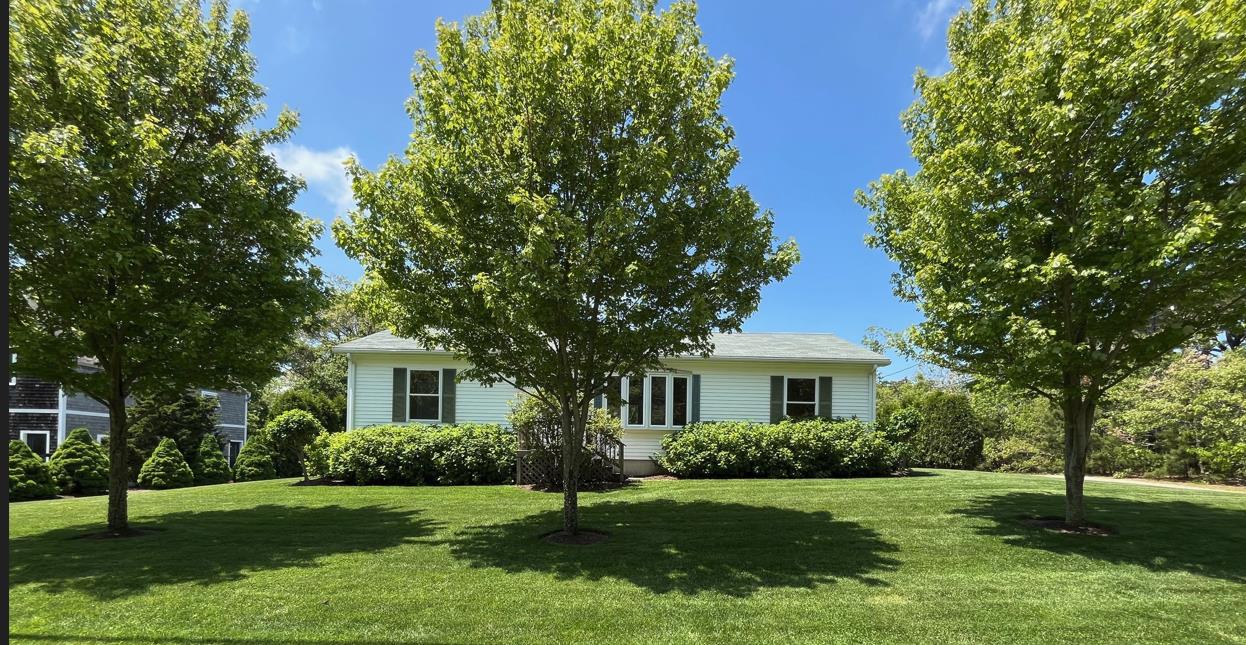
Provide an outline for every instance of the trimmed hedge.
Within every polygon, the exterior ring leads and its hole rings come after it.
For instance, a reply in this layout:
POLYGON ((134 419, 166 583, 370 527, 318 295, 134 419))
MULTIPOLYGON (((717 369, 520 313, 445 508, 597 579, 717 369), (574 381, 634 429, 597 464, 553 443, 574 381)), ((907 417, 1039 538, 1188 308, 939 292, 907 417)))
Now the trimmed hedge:
POLYGON ((155 489, 169 489, 190 486, 193 482, 193 473, 173 439, 167 437, 162 439, 148 460, 143 464, 138 477, 138 483, 141 487, 155 489))
POLYGON ((900 453, 898 446, 869 425, 857 420, 834 421, 814 419, 798 421, 788 420, 773 424, 728 421, 693 424, 663 439, 666 455, 658 460, 661 466, 675 475, 691 478, 759 477, 772 478, 846 477, 887 475, 895 471, 900 453))
POLYGON ((75 428, 50 458, 49 465, 63 492, 70 495, 91 495, 106 492, 108 488, 109 472, 109 460, 104 450, 94 439, 86 428, 75 428))
POLYGON ((203 436, 199 449, 198 457, 191 465, 195 485, 210 485, 230 482, 231 474, 228 462, 223 453, 219 439, 214 435, 203 436))
POLYGON ((407 425, 374 426, 343 433, 321 434, 308 450, 307 464, 313 475, 360 485, 379 484, 424 485, 497 484, 513 481, 516 443, 514 434, 497 425, 485 424, 464 424, 439 426, 407 425))
POLYGON ((33 452, 25 442, 18 440, 11 440, 9 446, 8 468, 9 472, 9 501, 21 501, 54 497, 58 490, 58 485, 48 465, 37 455, 33 452))

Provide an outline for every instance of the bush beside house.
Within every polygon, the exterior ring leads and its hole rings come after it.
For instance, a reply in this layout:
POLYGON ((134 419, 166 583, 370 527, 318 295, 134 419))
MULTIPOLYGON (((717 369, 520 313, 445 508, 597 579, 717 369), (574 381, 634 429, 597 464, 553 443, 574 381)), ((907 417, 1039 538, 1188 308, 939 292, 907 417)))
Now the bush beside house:
POLYGON ((168 489, 189 486, 193 483, 193 473, 173 439, 166 437, 160 441, 150 458, 143 464, 138 477, 138 483, 140 487, 155 489, 168 489))
POLYGON ((48 464, 63 493, 71 495, 91 495, 106 492, 108 487, 109 460, 101 445, 95 442, 87 428, 78 428, 73 430, 52 455, 48 464))
POLYGON ((9 478, 8 489, 10 501, 21 501, 54 497, 59 487, 48 465, 22 441, 12 439, 9 444, 9 456, 8 460, 9 478))
POLYGON ((693 424, 663 439, 664 456, 659 461, 661 466, 675 475, 693 478, 757 477, 780 478, 838 477, 886 475, 896 471, 899 454, 897 445, 870 425, 856 420, 834 421, 819 419, 797 421, 786 420, 776 424, 728 421, 693 424))
POLYGON ((307 462, 313 475, 360 485, 375 484, 420 485, 498 484, 512 481, 515 465, 515 435, 496 424, 463 424, 438 426, 408 425, 373 426, 349 432, 319 435, 309 450, 307 462))
POLYGON ((281 413, 268 422, 261 431, 261 439, 269 447, 276 475, 280 477, 296 476, 304 473, 304 460, 307 447, 320 433, 328 431, 313 414, 303 410, 293 409, 281 413))

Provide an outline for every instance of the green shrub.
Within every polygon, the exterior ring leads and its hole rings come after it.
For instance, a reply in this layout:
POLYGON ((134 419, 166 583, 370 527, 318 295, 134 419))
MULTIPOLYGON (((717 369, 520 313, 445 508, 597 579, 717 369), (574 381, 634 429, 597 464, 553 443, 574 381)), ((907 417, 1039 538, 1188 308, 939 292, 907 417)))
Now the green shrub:
POLYGON ((329 466, 330 444, 332 433, 325 431, 318 434, 306 448, 303 465, 305 474, 309 477, 321 479, 329 477, 329 466))
POLYGON ((1146 448, 1113 433, 1092 433, 1087 463, 1088 474, 1127 476, 1140 476, 1151 474, 1162 468, 1164 458, 1146 448))
POLYGON ((58 485, 48 465, 22 441, 11 440, 9 446, 8 468, 9 472, 9 501, 19 501, 54 497, 58 489, 58 485))
POLYGON ((999 438, 991 437, 984 439, 982 468, 999 472, 1032 473, 1050 473, 1061 472, 1063 467, 1061 459, 1052 456, 1044 446, 1038 445, 1027 437, 1017 436, 999 438))
POLYGON ((936 390, 926 397, 920 410, 921 424, 910 445, 915 465, 945 468, 975 469, 982 460, 984 434, 980 421, 974 413, 968 395, 960 391, 948 390, 936 390))
POLYGON ((51 457, 49 465, 63 493, 73 495, 90 495, 106 492, 108 488, 109 472, 109 460, 103 448, 96 442, 86 428, 77 428, 72 431, 51 457))
POLYGON ((234 472, 234 480, 238 482, 266 480, 276 478, 277 476, 272 449, 261 432, 248 439, 242 448, 236 460, 234 472))
POLYGON ((200 396, 196 393, 182 392, 171 395, 154 398, 140 398, 128 413, 132 421, 129 431, 129 444, 131 456, 131 477, 135 475, 152 455, 156 447, 166 438, 172 439, 187 462, 194 463, 198 458, 198 453, 203 437, 215 434, 218 417, 217 407, 219 402, 216 398, 200 396))
POLYGON ((168 489, 188 486, 193 483, 193 473, 173 439, 165 437, 158 445, 148 460, 143 464, 138 477, 138 483, 141 487, 155 489, 168 489))
POLYGON ((337 400, 317 391, 301 387, 296 387, 273 395, 266 402, 266 419, 273 420, 285 412, 295 410, 305 411, 313 416, 329 432, 339 432, 345 430, 345 400, 337 400))
POLYGON ((198 453, 198 457, 191 465, 195 485, 210 485, 230 482, 231 475, 228 462, 224 455, 219 439, 215 435, 203 436, 198 453))
POLYGON ((1246 480, 1246 443, 1225 441, 1221 441, 1206 449, 1199 449, 1198 453, 1203 469, 1204 475, 1220 480, 1246 480))
POLYGON ((440 426, 402 425, 378 426, 329 435, 323 440, 318 439, 311 453, 327 462, 326 473, 329 478, 356 484, 492 484, 510 482, 514 473, 515 435, 496 425, 486 424, 465 424, 440 426), (323 450, 327 455, 327 460, 318 454, 323 450))
POLYGON ((890 474, 897 469, 898 453, 896 444, 888 440, 885 434, 858 420, 840 421, 812 419, 799 421, 786 420, 777 424, 763 424, 733 421, 692 424, 663 439, 665 455, 659 461, 663 468, 681 477, 700 478, 729 477, 768 477, 773 478, 865 476, 890 474))
POLYGON ((327 430, 310 412, 295 409, 283 412, 268 422, 262 430, 266 443, 271 450, 273 462, 278 477, 287 477, 303 474, 303 462, 307 445, 320 433, 327 430))
POLYGON ((886 429, 891 437, 892 417, 906 410, 916 412, 920 417, 920 423, 915 432, 910 432, 906 451, 915 466, 972 469, 982 461, 982 446, 989 421, 975 411, 969 390, 963 388, 940 385, 922 377, 909 381, 879 384, 877 420, 880 428, 886 429))

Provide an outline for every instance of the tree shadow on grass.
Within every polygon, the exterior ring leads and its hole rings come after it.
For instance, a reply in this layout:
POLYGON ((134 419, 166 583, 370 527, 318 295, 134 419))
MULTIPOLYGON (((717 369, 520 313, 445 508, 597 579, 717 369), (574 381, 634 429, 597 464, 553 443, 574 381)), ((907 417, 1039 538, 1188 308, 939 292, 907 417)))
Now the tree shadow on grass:
POLYGON ((1092 522, 1110 527, 1117 533, 1107 537, 1060 533, 1024 524, 1023 520, 1036 517, 1064 517, 1064 497, 1059 494, 1012 492, 973 499, 968 507, 953 512, 964 516, 990 520, 990 524, 977 528, 980 534, 1002 537, 1007 544, 1066 555, 1078 555, 1117 564, 1136 565, 1155 571, 1183 571, 1202 576, 1246 583, 1246 511, 1183 501, 1142 501, 1098 495, 1086 497, 1088 519, 1092 522))
POLYGON ((250 572, 296 567, 314 567, 320 558, 336 554, 375 551, 407 543, 434 533, 436 523, 413 516, 419 512, 375 506, 358 508, 264 505, 245 509, 170 513, 133 523, 136 528, 152 530, 150 534, 126 539, 74 539, 99 529, 98 525, 82 525, 9 540, 10 586, 37 585, 49 592, 80 591, 101 599, 112 599, 142 593, 155 586, 188 583, 208 585, 241 579, 250 572))
POLYGON ((562 579, 621 579, 657 593, 677 592, 690 595, 708 591, 741 598, 767 587, 811 588, 841 580, 853 580, 872 585, 885 585, 870 574, 894 569, 898 562, 884 555, 898 550, 872 530, 852 522, 835 520, 830 513, 707 501, 685 502, 663 499, 637 502, 603 502, 581 508, 581 528, 609 533, 609 540, 590 546, 554 545, 537 537, 561 525, 561 511, 543 512, 504 524, 470 527, 448 543, 453 555, 479 567, 493 567, 509 572, 544 572, 562 579))

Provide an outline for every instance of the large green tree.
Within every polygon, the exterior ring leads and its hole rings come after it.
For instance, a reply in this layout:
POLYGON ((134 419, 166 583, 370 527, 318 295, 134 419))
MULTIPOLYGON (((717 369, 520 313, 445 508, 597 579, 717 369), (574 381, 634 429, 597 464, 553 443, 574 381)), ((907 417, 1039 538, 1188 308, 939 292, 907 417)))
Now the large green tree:
POLYGON ((652 0, 539 0, 531 2, 498 1, 491 11, 458 25, 439 23, 437 58, 419 53, 408 108, 415 127, 404 158, 391 159, 377 173, 351 167, 360 210, 333 228, 340 245, 379 280, 395 332, 450 350, 472 364, 461 376, 486 383, 509 382, 556 407, 564 429, 564 530, 577 532, 578 457, 591 404, 613 375, 635 373, 659 364, 662 356, 711 351, 711 332, 736 329, 757 308, 761 286, 786 276, 798 255, 794 243, 776 244, 771 214, 760 210, 747 191, 728 180, 739 158, 719 102, 733 75, 730 59, 714 60, 701 42, 693 4, 678 1, 660 13, 652 0))
POLYGON ((1086 522, 1083 483, 1090 433, 1100 399, 1113 385, 1192 338, 1240 322, 1246 303, 1246 78, 1246 3, 1232 0, 977 0, 954 18, 947 37, 952 70, 940 76, 916 75, 917 102, 902 117, 919 170, 886 175, 858 196, 876 228, 868 243, 883 248, 898 264, 897 295, 919 304, 925 318, 909 338, 922 357, 958 371, 986 375, 1033 391, 1056 402, 1063 410, 1067 521, 1078 526, 1086 522))
POLYGON ((127 396, 154 396, 190 386, 246 386, 270 377, 276 361, 303 319, 320 304, 319 271, 308 265, 319 226, 290 207, 303 184, 280 169, 264 147, 287 138, 297 119, 284 110, 270 129, 256 129, 252 123, 263 114, 262 89, 254 80, 255 63, 247 48, 249 27, 245 13, 228 14, 224 1, 213 2, 206 20, 198 0, 13 0, 10 4, 9 60, 10 244, 9 248, 11 337, 22 370, 89 395, 107 406, 111 416, 108 527, 116 533, 127 529, 127 396), (79 355, 97 358, 101 370, 85 372, 74 369, 79 355))

